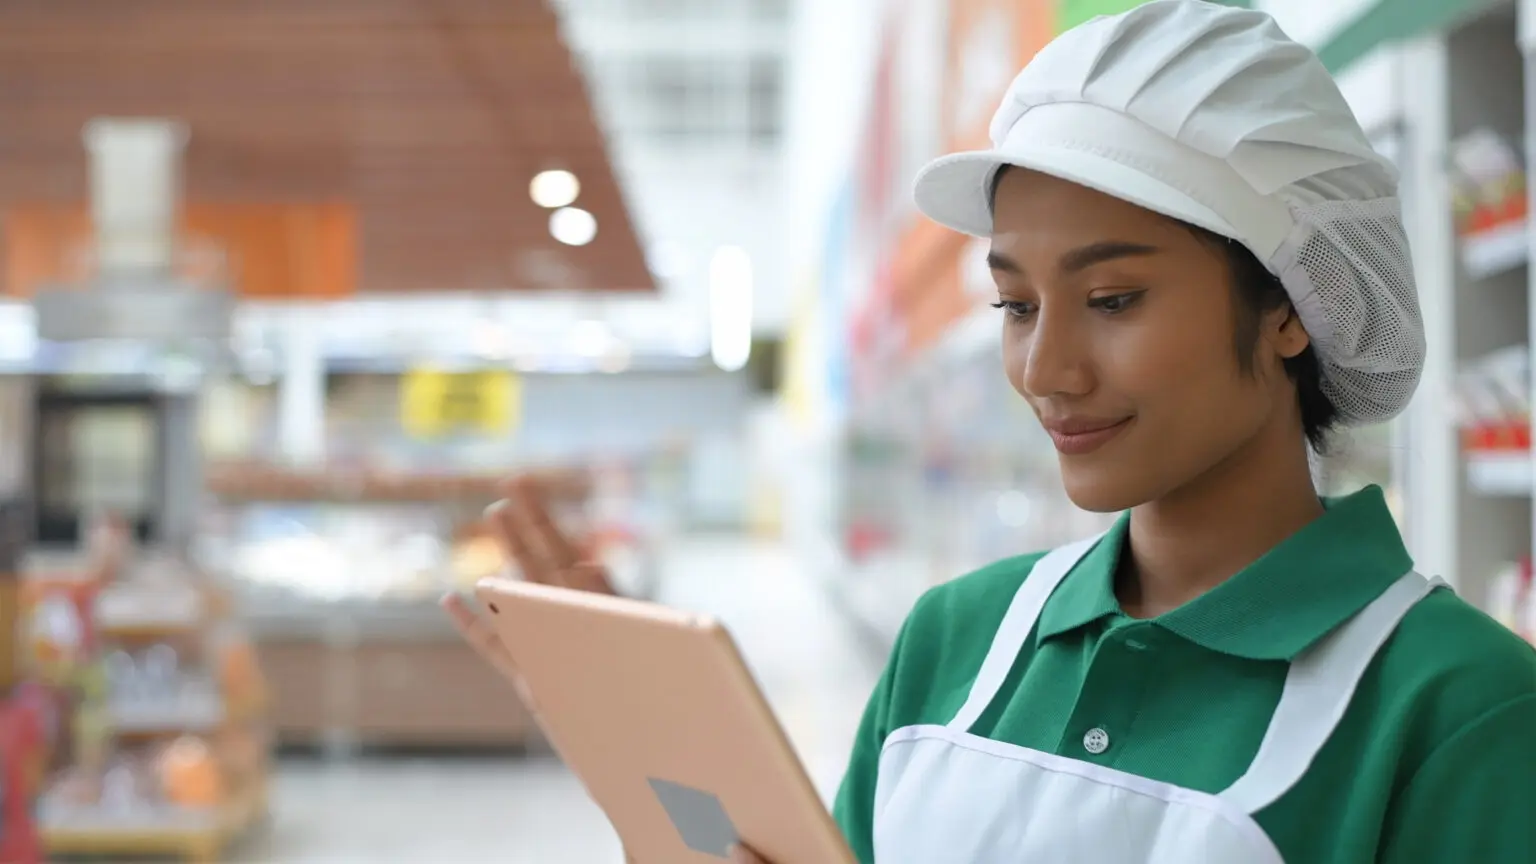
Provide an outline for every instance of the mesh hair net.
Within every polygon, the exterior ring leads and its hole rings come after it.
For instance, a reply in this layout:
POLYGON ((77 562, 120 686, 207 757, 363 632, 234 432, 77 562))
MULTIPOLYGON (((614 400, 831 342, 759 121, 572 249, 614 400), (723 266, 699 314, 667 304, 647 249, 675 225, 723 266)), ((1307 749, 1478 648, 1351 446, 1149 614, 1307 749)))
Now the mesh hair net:
MULTIPOLYGON (((1331 76, 1312 52, 1287 37, 1268 14, 1195 0, 1154 0, 1123 14, 1094 19, 1056 38, 1016 78, 992 122, 993 151, 939 160, 931 178, 919 178, 918 203, 933 219, 968 230, 990 226, 990 215, 979 217, 974 200, 947 202, 947 197, 972 196, 973 180, 946 176, 1016 163, 1051 173, 1050 152, 1089 153, 1152 177, 1157 185, 1124 190, 1123 198, 1198 223, 1187 212, 1215 214, 1227 235, 1247 246, 1281 279, 1322 361, 1325 388, 1347 425, 1388 420, 1406 407, 1418 383, 1425 352, 1423 326, 1397 189, 1397 170, 1373 149, 1331 76), (1133 154, 1125 136, 1063 124, 1061 106, 1090 106, 1136 124, 1147 141, 1165 148, 1152 155, 1133 154), (1162 208, 1156 198, 1165 188, 1177 200, 1162 208), (1038 143, 1049 134, 1050 149, 1038 143)), ((1111 182, 1089 183, 1116 195, 1111 182)))

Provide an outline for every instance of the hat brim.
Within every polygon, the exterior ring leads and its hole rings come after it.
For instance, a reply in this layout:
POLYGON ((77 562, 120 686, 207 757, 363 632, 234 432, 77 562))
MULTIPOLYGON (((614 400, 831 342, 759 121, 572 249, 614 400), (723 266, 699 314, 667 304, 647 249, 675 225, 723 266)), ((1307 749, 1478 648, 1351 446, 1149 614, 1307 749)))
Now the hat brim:
POLYGON ((1183 192, 1143 172, 1108 157, 1086 150, 1042 142, 999 150, 963 152, 939 158, 920 170, 914 185, 914 200, 920 211, 930 219, 964 234, 989 238, 994 232, 989 186, 998 170, 1005 165, 1033 170, 1068 181, 1231 238, 1241 239, 1237 231, 1215 212, 1183 192))

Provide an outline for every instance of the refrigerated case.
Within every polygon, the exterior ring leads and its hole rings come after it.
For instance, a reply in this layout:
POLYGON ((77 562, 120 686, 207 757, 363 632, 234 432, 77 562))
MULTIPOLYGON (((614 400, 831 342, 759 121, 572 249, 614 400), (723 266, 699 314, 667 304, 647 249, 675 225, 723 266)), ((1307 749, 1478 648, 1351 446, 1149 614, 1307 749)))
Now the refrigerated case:
POLYGON ((37 541, 45 545, 79 545, 82 526, 96 510, 118 514, 142 543, 157 534, 157 503, 163 496, 162 482, 161 407, 159 396, 145 392, 99 392, 44 389, 37 396, 35 428, 37 541))

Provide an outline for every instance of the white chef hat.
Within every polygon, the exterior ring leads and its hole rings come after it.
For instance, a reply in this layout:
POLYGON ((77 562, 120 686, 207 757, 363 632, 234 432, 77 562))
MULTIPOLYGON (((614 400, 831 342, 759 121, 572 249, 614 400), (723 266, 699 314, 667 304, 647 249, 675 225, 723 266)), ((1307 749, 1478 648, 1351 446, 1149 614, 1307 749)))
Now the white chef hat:
POLYGON ((915 202, 933 220, 967 234, 986 237, 993 233, 989 187, 1001 165, 1019 166, 1066 179, 1241 242, 1282 280, 1323 366, 1323 387, 1347 425, 1391 419, 1407 405, 1417 385, 1425 353, 1423 327, 1399 200, 1396 169, 1373 149, 1331 76, 1313 53, 1286 36, 1268 14, 1195 0, 1154 0, 1120 15, 1095 18, 1057 37, 1016 77, 990 125, 993 150, 946 155, 922 169, 916 181, 915 202))

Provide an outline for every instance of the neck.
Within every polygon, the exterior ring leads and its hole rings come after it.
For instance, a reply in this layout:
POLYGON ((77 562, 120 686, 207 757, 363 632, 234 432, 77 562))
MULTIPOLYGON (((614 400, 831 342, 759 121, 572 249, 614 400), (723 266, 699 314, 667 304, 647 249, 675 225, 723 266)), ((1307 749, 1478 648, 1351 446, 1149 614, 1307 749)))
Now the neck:
POLYGON ((1199 478, 1171 494, 1132 510, 1128 554, 1123 554, 1117 593, 1126 612, 1137 617, 1153 617, 1182 605, 1229 579, 1324 512, 1313 483, 1305 445, 1290 428, 1262 434, 1199 478))

